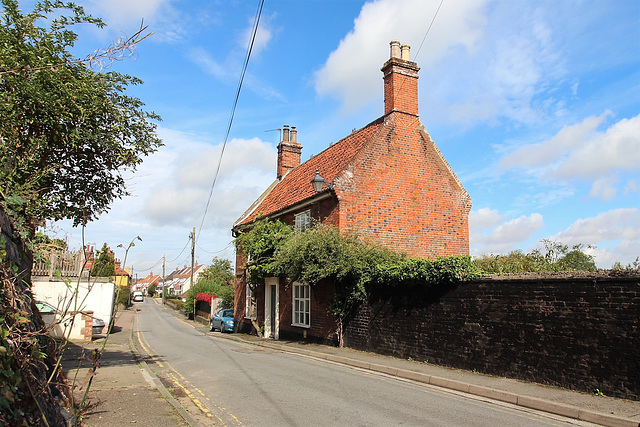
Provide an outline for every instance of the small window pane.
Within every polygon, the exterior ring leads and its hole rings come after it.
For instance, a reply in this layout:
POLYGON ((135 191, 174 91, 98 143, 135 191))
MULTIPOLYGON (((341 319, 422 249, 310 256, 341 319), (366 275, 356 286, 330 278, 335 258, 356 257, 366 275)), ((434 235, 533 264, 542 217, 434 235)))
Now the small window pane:
POLYGON ((295 283, 293 289, 293 324, 297 326, 301 326, 310 327, 310 286, 302 284, 295 283))

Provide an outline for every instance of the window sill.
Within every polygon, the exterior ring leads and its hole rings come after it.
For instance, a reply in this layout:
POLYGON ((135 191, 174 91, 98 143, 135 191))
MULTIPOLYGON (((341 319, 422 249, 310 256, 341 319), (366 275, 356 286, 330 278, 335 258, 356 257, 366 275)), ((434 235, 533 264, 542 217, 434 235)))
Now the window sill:
POLYGON ((298 327, 308 329, 310 329, 310 325, 297 324, 293 324, 292 322, 291 326, 294 327, 298 327))

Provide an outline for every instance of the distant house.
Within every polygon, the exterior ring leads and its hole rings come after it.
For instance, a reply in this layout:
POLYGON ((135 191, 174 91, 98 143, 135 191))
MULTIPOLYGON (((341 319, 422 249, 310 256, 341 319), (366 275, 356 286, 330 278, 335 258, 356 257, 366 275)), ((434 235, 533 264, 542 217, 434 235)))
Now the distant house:
POLYGON ((156 285, 156 289, 160 286, 161 288, 162 280, 162 276, 150 272, 146 277, 142 279, 135 282, 132 286, 132 291, 140 291, 144 293, 144 294, 148 294, 148 290, 150 286, 156 285))
MULTIPOLYGON (((301 165, 301 150, 296 127, 284 127, 282 140, 278 146, 277 178, 262 195, 234 224, 233 231, 235 236, 261 217, 277 218, 299 229, 309 228, 312 220, 335 225, 341 230, 354 230, 387 246, 414 256, 432 258, 438 256, 469 255, 468 217, 472 200, 419 120, 418 112, 418 65, 409 60, 409 46, 395 41, 391 44, 391 56, 382 68, 384 83, 384 115, 352 133, 301 165), (324 185, 317 192, 312 186, 312 180, 324 185)), ((335 321, 326 312, 333 295, 332 283, 312 287, 298 282, 285 287, 283 278, 268 278, 253 291, 257 302, 254 319, 265 329, 265 335, 275 338, 304 336, 322 340, 335 340, 335 321)), ((249 317, 251 290, 247 285, 245 276, 246 256, 237 252, 235 315, 240 329, 248 329, 251 324, 249 317)))
MULTIPOLYGON (((184 297, 191 286, 192 268, 185 265, 185 266, 181 268, 177 267, 173 272, 166 276, 163 285, 168 294, 180 296, 184 297)), ((195 284, 199 276, 203 271, 205 266, 196 262, 193 268, 193 283, 195 284)))

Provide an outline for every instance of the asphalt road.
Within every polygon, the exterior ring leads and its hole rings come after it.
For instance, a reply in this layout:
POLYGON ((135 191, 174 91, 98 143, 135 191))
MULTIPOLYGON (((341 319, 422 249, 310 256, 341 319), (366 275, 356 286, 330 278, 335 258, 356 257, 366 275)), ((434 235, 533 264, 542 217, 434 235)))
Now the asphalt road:
POLYGON ((182 316, 148 299, 135 305, 138 310, 135 334, 150 366, 171 392, 201 425, 256 426, 389 426, 394 425, 417 426, 554 426, 586 425, 580 422, 485 399, 475 398, 458 393, 312 358, 240 343, 220 337, 220 332, 207 332, 202 328, 195 328, 182 316))

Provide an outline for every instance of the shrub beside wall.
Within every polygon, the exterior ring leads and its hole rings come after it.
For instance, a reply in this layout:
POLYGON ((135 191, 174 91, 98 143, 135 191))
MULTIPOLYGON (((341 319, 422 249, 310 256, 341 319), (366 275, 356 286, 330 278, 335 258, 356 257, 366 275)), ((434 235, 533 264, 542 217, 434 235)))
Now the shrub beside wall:
POLYGON ((610 396, 640 400, 640 275, 616 277, 609 274, 568 274, 507 277, 476 280, 454 288, 441 288, 427 292, 417 288, 395 288, 380 290, 349 319, 345 331, 345 342, 348 347, 458 368, 530 381, 593 393, 597 389, 610 396))

